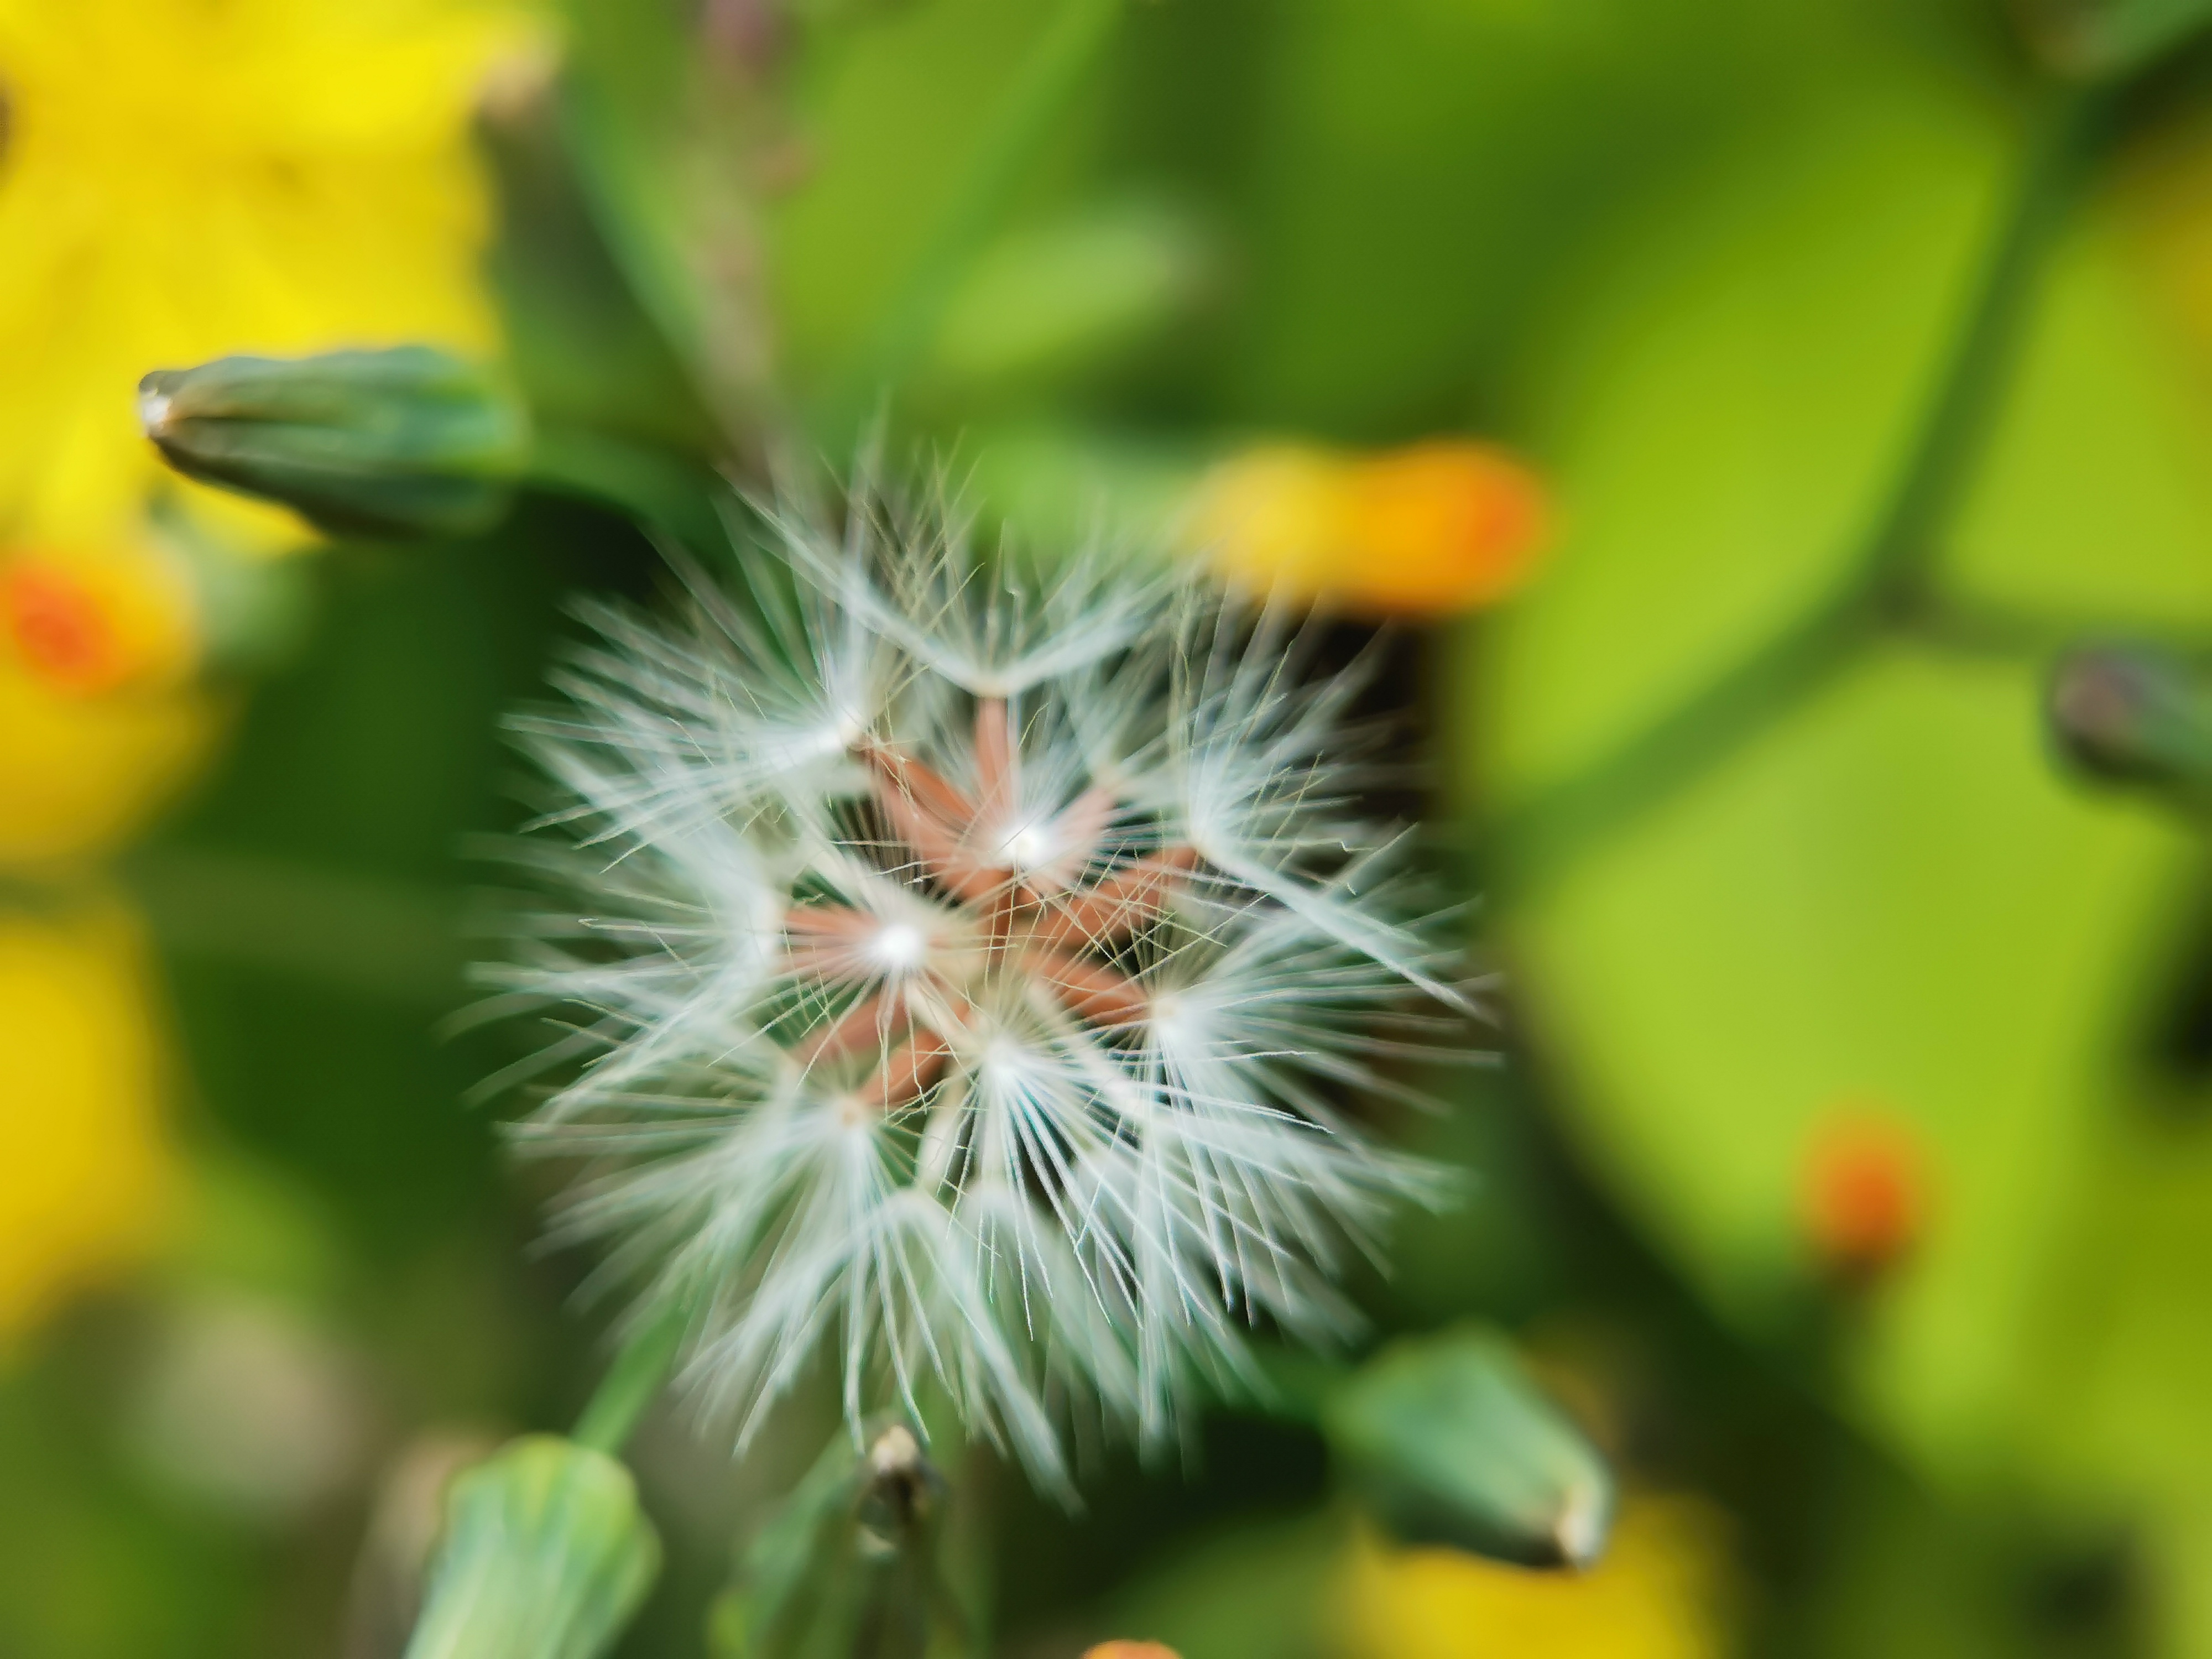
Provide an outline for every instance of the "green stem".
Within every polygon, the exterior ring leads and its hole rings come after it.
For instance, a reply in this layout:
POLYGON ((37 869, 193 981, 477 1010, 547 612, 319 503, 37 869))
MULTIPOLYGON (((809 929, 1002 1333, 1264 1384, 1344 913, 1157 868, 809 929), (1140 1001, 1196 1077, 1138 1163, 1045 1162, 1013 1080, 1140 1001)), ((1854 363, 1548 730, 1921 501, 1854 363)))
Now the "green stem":
POLYGON ((1907 637, 1950 658, 2040 664, 2066 650, 2096 641, 2148 643, 2195 657, 2212 657, 2212 628, 2195 619, 2100 611, 2049 611, 1978 596, 1948 594, 1933 597, 1916 609, 1902 625, 1907 637))
POLYGON ((1065 0, 993 112, 957 186, 920 256, 905 273, 850 368, 836 383, 827 411, 837 437, 859 424, 869 405, 911 368, 927 346, 948 301, 1058 115, 1111 35, 1122 0, 1065 0))
POLYGON ((717 475, 699 462, 671 452, 580 428, 550 424, 536 434, 526 484, 546 492, 587 500, 617 510, 647 529, 664 534, 696 551, 724 544, 727 536, 715 503, 727 489, 717 475))
POLYGON ((570 1437, 577 1443, 611 1456, 619 1455, 645 1413, 660 1392, 674 1366, 687 1323, 680 1315, 670 1314, 639 1328, 623 1345, 579 1419, 570 1437))
POLYGON ((2002 395, 2041 270, 2110 119, 2114 88, 2100 86, 2066 92, 2036 139, 1923 420, 1887 496, 1839 580, 1813 607, 1705 686, 1607 751, 1591 765, 1500 818, 1490 833, 1500 879, 1514 888, 1532 887, 1646 811, 1671 798, 1826 684, 1887 628, 1910 625, 1928 604, 1924 575, 1939 531, 1972 479, 2002 395))
POLYGON ((465 954, 455 922, 459 895, 436 887, 367 877, 347 870, 295 864, 235 850, 155 844, 133 850, 123 866, 162 947, 185 956, 251 967, 364 997, 450 1009, 461 994, 465 954))
POLYGON ((2045 256, 2057 241, 2109 124, 2112 100, 2105 88, 2084 88, 2063 94, 2030 151, 2008 216, 1986 258, 1978 289, 1914 445, 1863 553, 1855 582, 1870 596, 1910 608, 1932 555, 1934 535, 1972 480, 2003 396, 2045 256))

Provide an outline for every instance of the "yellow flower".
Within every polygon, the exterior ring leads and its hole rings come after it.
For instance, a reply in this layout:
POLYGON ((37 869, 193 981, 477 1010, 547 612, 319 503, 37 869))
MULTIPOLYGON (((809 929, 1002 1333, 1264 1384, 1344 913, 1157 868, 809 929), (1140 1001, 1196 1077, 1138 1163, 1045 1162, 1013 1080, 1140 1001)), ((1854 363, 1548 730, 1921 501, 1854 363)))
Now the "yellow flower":
POLYGON ((0 912, 0 1049, 8 1054, 9 1087, 0 1093, 0 1338, 20 1333, 69 1293, 137 1258, 159 1241, 174 1179, 171 1152, 161 1130, 164 1071, 142 937, 129 913, 104 898, 46 910, 15 907, 0 912))
POLYGON ((489 346, 494 328, 475 272, 488 211, 466 134, 474 89, 513 26, 489 10, 422 0, 0 0, 0 82, 8 113, 0 177, 0 538, 15 544, 76 545, 131 540, 160 467, 137 427, 134 390, 143 373, 241 350, 280 353, 421 339, 471 350, 489 346))
POLYGON ((1202 480, 1191 516, 1189 537, 1231 582, 1363 615, 1438 615, 1495 603, 1526 580, 1544 546, 1548 514, 1541 484, 1525 467, 1489 445, 1437 440, 1373 455, 1297 445, 1261 446, 1219 463, 1202 480))
POLYGON ((76 659, 99 664, 114 652, 137 647, 70 643, 72 635, 106 625, 72 613, 89 601, 58 581, 0 581, 7 627, 0 634, 0 871, 78 861, 113 850, 189 775, 206 750, 215 728, 210 698, 197 691, 156 681, 97 690, 76 690, 64 670, 76 659))
POLYGON ((476 272, 489 213, 468 131, 474 92, 495 53, 516 37, 513 15, 453 0, 0 0, 0 866, 51 861, 107 851, 173 788, 207 744, 209 702, 192 688, 202 631, 187 569, 152 510, 158 497, 185 504, 201 539, 258 552, 300 545, 307 537, 290 516, 184 484, 167 474, 138 428, 135 391, 144 373, 240 350, 283 354, 414 339, 487 350, 495 330, 476 272))
POLYGON ((24 549, 0 571, 0 619, 23 672, 58 691, 91 695, 125 689, 166 689, 182 684, 195 665, 199 624, 185 572, 149 546, 114 546, 54 554, 24 549))
POLYGON ((1494 1655, 1541 1655, 1546 1659, 1712 1659, 1726 1650, 1723 1623, 1727 1586, 1718 1518, 1705 1504, 1691 1499, 1645 1498, 1625 1504, 1607 1555, 1592 1570, 1580 1574, 1527 1571, 1443 1548, 1401 1549, 1364 1534, 1354 1542, 1347 1568, 1343 1607, 1346 1652, 1356 1659, 1492 1659, 1494 1655))

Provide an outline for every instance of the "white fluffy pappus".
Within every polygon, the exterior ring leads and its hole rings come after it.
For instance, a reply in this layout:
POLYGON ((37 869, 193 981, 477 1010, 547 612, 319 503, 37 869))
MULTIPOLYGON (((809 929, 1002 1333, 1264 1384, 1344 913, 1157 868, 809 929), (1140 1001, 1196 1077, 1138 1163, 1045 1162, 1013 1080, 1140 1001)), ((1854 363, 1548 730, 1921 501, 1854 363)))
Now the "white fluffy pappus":
POLYGON ((1071 1408, 1095 1409, 1157 1444, 1193 1386, 1250 1383, 1244 1333, 1256 1322, 1327 1342, 1355 1323, 1333 1283, 1347 1249, 1370 1249, 1393 1203, 1439 1190, 1432 1169, 1376 1145, 1340 1103, 1390 1086, 1377 1061, 1443 1052, 1471 1011, 1449 917, 1423 913, 1392 835, 1360 817, 1364 763, 1346 717, 1361 676, 1307 674, 1298 628, 1148 565, 1092 553, 1046 566, 974 552, 963 525, 940 507, 906 513, 859 494, 836 529, 821 514, 764 511, 728 586, 694 569, 680 621, 595 603, 585 614, 599 637, 555 676, 567 704, 514 722, 562 801, 524 843, 561 900, 526 915, 486 1010, 554 1009, 562 1035, 494 1085, 544 1079, 525 1135, 588 1162, 562 1217, 568 1234, 614 1241, 608 1266, 691 1321, 685 1375, 751 1436, 773 1403, 818 1364, 836 1365, 851 1419, 940 1387, 974 1429, 1012 1448, 1042 1485, 1067 1492, 1061 1431, 1071 1408))

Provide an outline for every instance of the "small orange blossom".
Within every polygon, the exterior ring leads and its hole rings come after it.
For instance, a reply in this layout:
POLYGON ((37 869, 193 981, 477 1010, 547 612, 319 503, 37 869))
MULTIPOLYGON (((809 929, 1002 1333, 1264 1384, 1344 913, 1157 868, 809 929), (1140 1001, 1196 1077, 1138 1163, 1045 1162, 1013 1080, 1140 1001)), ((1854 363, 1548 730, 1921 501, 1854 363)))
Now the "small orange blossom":
POLYGON ((1543 488, 1533 471, 1498 448, 1470 441, 1436 440, 1374 454, 1286 444, 1258 447, 1218 464, 1201 482, 1191 514, 1190 537, 1231 583, 1364 616, 1436 616, 1494 604, 1516 590, 1530 575, 1547 541, 1550 512, 1543 488))
POLYGON ((1923 1149, 1920 1139, 1907 1124, 1879 1111, 1856 1108, 1832 1117, 1812 1137, 1804 1163, 1801 1202, 1805 1231, 1825 1267, 1854 1280, 1877 1275, 1896 1266, 1919 1242, 1928 1221, 1929 1194, 1923 1149))

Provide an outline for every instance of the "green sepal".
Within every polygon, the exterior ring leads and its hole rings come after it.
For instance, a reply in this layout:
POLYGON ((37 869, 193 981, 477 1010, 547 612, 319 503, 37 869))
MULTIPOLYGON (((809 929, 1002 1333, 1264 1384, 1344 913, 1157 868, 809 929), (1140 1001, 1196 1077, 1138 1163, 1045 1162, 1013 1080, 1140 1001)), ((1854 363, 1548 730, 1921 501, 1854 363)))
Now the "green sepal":
POLYGON ((144 430, 172 466, 190 477, 289 506, 322 529, 335 534, 404 537, 471 534, 489 528, 505 514, 531 456, 530 422, 520 402, 490 370, 429 347, 408 346, 389 349, 344 351, 293 360, 231 356, 191 368, 155 371, 141 380, 138 401, 144 430))
POLYGON ((556 1436, 520 1438, 455 1479, 447 1497, 445 1531, 405 1659, 596 1659, 609 1650, 632 1618, 658 1576, 661 1550, 653 1528, 641 1510, 633 1479, 620 1462, 556 1436))
POLYGON ((1607 1464, 1587 1438, 1529 1378, 1505 1338, 1482 1328, 1465 1328, 1393 1345, 1332 1392, 1322 1412, 1322 1426, 1342 1479, 1382 1526, 1401 1543, 1443 1545, 1527 1566, 1583 1568, 1603 1551, 1613 1510, 1613 1483, 1607 1464))

